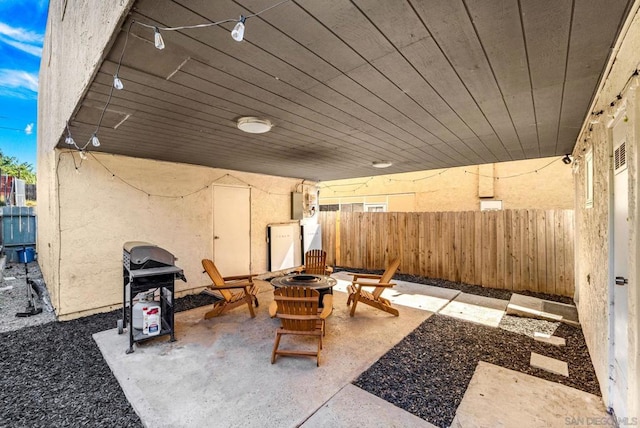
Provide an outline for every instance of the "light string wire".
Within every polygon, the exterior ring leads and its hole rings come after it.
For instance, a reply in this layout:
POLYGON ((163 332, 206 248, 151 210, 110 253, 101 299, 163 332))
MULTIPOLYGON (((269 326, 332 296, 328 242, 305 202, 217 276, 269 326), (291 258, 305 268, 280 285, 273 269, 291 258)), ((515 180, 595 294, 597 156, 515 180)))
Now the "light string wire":
MULTIPOLYGON (((623 98, 623 96, 631 86, 634 79, 640 76, 640 69, 636 68, 626 81, 614 99, 608 103, 604 108, 590 113, 591 118, 589 125, 586 129, 582 129, 577 142, 581 141, 585 143, 591 138, 594 124, 600 123, 600 116, 605 115, 605 109, 612 110, 623 98)), ((578 163, 574 163, 574 174, 577 170, 575 168, 578 163)), ((582 147, 582 154, 586 151, 586 147, 582 147)), ((582 155, 578 154, 577 159, 581 159, 582 155)))
POLYGON ((374 177, 370 177, 366 182, 360 183, 339 184, 333 185, 321 185, 323 184, 318 185, 318 189, 330 189, 334 187, 354 186, 358 185, 360 186, 352 190, 345 190, 341 192, 355 192, 360 189, 364 187, 368 187, 368 183, 372 180, 374 179, 374 177))
MULTIPOLYGON (((122 51, 117 64, 116 71, 114 76, 119 76, 119 71, 121 67, 128 41, 132 26, 135 22, 135 20, 132 20, 129 25, 127 29, 122 51)), ((105 114, 111 102, 115 87, 112 83, 110 90, 107 100, 101 114, 95 130, 93 135, 97 135, 99 131, 105 114)), ((88 145, 91 141, 91 139, 83 146, 82 150, 85 150, 88 145)))
POLYGON ((449 168, 439 172, 431 175, 416 179, 398 179, 388 178, 388 182, 415 182, 413 183, 420 181, 425 180, 439 176, 449 171, 449 168))
MULTIPOLYGON (((504 176, 492 176, 476 173, 465 169, 464 173, 481 177, 492 178, 495 180, 515 178, 526 175, 537 173, 562 159, 562 157, 558 157, 541 167, 530 171, 504 176)), ((354 186, 359 186, 351 190, 334 190, 334 192, 350 193, 354 193, 364 187, 368 187, 368 183, 375 178, 371 176, 366 182, 358 183, 352 183, 328 185, 320 185, 319 189, 331 189, 339 187, 354 186)), ((395 182, 416 182, 426 180, 440 176, 452 170, 449 168, 437 173, 416 179, 398 179, 388 178, 386 179, 388 183, 395 182)))
POLYGON ((545 165, 539 168, 530 171, 504 176, 493 176, 475 173, 471 171, 464 170, 464 173, 487 178, 493 178, 494 180, 507 179, 514 178, 526 175, 537 173, 542 170, 548 167, 554 163, 561 160, 562 156, 551 161, 545 165))
MULTIPOLYGON (((164 31, 172 31, 190 29, 204 28, 209 27, 220 25, 224 23, 231 22, 238 22, 239 20, 234 18, 230 18, 219 21, 207 23, 192 25, 188 25, 173 27, 162 27, 148 24, 140 22, 134 22, 139 25, 147 28, 156 29, 164 31)), ((247 19, 258 16, 263 13, 278 6, 292 0, 283 0, 256 13, 247 15, 240 15, 245 19, 247 19)))
MULTIPOLYGON (((198 193, 209 188, 222 180, 226 178, 231 178, 241 183, 251 189, 255 189, 268 195, 286 196, 290 196, 290 193, 281 193, 268 191, 256 186, 237 176, 227 173, 213 180, 209 183, 194 190, 180 195, 166 195, 149 192, 131 183, 115 173, 114 171, 107 166, 91 152, 87 153, 105 170, 115 179, 117 179, 127 186, 148 196, 149 197, 154 197, 172 199, 181 199, 198 193)), ((80 167, 82 165, 83 159, 81 158, 78 164, 75 157, 75 151, 70 150, 66 152, 61 152, 61 155, 71 155, 75 170, 79 173, 80 167)), ((297 183, 296 187, 300 185, 301 183, 297 183)))
MULTIPOLYGON (((627 91, 630 85, 634 78, 640 75, 640 71, 637 67, 626 81, 622 88, 611 102, 610 101, 607 106, 613 108, 622 99, 622 95, 627 91)), ((598 117, 605 113, 604 109, 599 110, 591 112, 591 115, 597 118, 598 117)))
MULTIPOLYGON (((214 22, 193 25, 189 25, 173 27, 161 27, 134 20, 132 19, 127 28, 126 33, 125 40, 116 68, 114 78, 119 77, 119 73, 127 47, 128 40, 133 24, 148 28, 154 29, 154 31, 174 31, 188 29, 204 28, 209 27, 218 26, 224 23, 231 22, 243 22, 250 18, 258 16, 272 9, 293 0, 283 0, 255 13, 246 15, 240 15, 240 19, 232 18, 226 19, 214 22)), ((98 147, 100 144, 97 138, 105 114, 109 107, 114 93, 115 85, 112 83, 107 100, 103 108, 95 130, 87 142, 81 148, 77 145, 72 136, 68 120, 66 123, 66 133, 65 142, 71 146, 75 147, 78 152, 87 152, 87 147, 96 139, 98 147)))

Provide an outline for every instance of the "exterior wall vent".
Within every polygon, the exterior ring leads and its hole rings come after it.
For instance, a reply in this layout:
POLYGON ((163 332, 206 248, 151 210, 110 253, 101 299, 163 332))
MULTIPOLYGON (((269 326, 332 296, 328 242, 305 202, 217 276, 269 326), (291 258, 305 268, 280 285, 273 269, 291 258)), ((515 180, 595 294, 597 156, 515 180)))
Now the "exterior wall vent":
POLYGON ((627 167, 626 156, 626 142, 622 142, 619 146, 614 149, 614 172, 619 172, 627 167))

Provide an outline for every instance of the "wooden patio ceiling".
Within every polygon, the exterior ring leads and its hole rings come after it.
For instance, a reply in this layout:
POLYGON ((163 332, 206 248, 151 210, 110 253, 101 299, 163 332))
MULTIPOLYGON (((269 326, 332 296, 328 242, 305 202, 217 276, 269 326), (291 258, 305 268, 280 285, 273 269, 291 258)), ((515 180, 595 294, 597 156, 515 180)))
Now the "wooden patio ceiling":
MULTIPOLYGON (((162 32, 167 49, 155 50, 152 30, 133 24, 119 74, 125 89, 115 92, 102 122, 99 151, 124 155, 313 180, 328 180, 570 154, 619 30, 632 1, 626 0, 292 0, 246 21, 245 41, 235 42, 230 35, 234 22, 210 28, 162 32), (246 134, 235 128, 236 120, 244 115, 270 119, 276 126, 266 134, 246 134), (390 161, 394 165, 383 170, 370 167, 373 161, 390 161)), ((131 19, 163 27, 189 25, 252 14, 273 5, 277 0, 137 0, 70 123, 77 141, 88 141, 106 102, 131 19)))

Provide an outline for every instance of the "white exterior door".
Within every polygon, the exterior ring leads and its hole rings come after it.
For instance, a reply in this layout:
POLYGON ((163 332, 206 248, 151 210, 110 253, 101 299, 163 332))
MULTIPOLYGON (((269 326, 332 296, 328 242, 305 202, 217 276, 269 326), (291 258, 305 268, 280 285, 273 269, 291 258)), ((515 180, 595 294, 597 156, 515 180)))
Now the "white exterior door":
POLYGON ((251 249, 250 233, 251 227, 250 200, 250 188, 213 186, 213 257, 217 268, 223 276, 241 275, 250 273, 251 249))
POLYGON ((612 313, 610 317, 611 321, 612 356, 611 361, 611 406, 618 418, 627 417, 628 377, 628 286, 627 282, 628 274, 629 235, 628 214, 628 172, 626 158, 626 122, 620 119, 613 129, 613 159, 614 165, 613 190, 614 194, 613 219, 613 254, 614 280, 610 291, 612 313))

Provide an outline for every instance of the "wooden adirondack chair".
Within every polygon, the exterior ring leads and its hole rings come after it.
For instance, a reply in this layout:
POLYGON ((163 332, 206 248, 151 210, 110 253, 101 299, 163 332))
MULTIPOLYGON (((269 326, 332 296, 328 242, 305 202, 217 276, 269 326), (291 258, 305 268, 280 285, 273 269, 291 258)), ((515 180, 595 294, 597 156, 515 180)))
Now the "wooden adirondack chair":
POLYGON ((324 321, 332 311, 332 305, 325 304, 322 312, 318 313, 319 299, 318 291, 307 287, 289 286, 280 288, 274 291, 274 300, 277 305, 276 317, 281 319, 281 327, 276 330, 275 341, 270 363, 274 364, 278 355, 299 356, 316 356, 317 367, 319 364, 320 352, 322 348, 322 338, 324 334, 324 321), (318 337, 317 351, 295 350, 283 350, 279 349, 280 342, 282 335, 301 335, 318 337))
POLYGON ((353 275, 353 282, 347 289, 349 294, 347 302, 347 306, 351 304, 350 317, 354 316, 357 304, 360 302, 374 307, 397 316, 399 315, 398 310, 392 307, 389 300, 381 296, 382 292, 387 288, 393 287, 395 284, 390 282, 400 263, 400 258, 392 259, 385 271, 382 275, 368 274, 357 274, 353 275), (375 287, 372 293, 362 289, 362 287, 375 287), (362 281, 363 279, 368 281, 362 281))
POLYGON ((206 312, 204 318, 208 319, 219 315, 226 311, 233 309, 244 304, 248 306, 251 317, 255 317, 253 306, 254 301, 257 308, 258 302, 255 296, 257 290, 255 285, 252 280, 253 275, 240 275, 236 276, 222 277, 212 260, 207 259, 203 259, 202 264, 206 272, 214 283, 208 289, 219 292, 224 299, 215 303, 212 310, 206 312))
POLYGON ((318 249, 314 249, 306 252, 304 260, 305 264, 295 269, 299 273, 305 272, 303 273, 322 275, 329 275, 333 272, 333 268, 326 265, 326 252, 322 250, 318 249))

